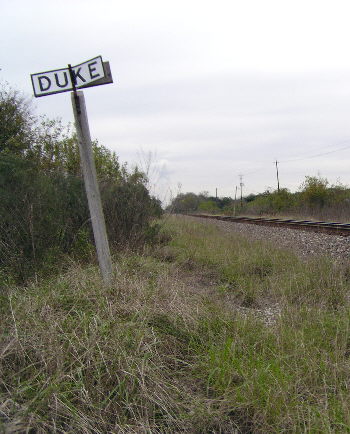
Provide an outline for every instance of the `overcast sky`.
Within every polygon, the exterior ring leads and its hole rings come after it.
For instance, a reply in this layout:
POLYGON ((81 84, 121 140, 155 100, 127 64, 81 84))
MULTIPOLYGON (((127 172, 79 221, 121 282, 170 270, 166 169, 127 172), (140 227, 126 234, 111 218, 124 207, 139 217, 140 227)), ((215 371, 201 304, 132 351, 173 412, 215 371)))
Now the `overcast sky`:
MULTIPOLYGON (((261 192, 269 187, 276 188, 275 159, 279 161, 280 185, 295 191, 307 175, 322 175, 332 183, 350 184, 350 2, 340 0, 241 0, 237 1, 157 0, 77 0, 73 1, 1 0, 0 78, 29 95, 33 94, 29 74, 66 67, 68 63, 75 65, 99 55, 110 62, 115 83, 84 90, 92 137, 116 153, 121 161, 134 165, 146 160, 151 152, 151 180, 157 193, 162 200, 177 193, 181 184, 181 192, 218 191, 219 196, 232 195, 242 173, 245 194, 261 192)), ((40 98, 34 101, 36 112, 62 118, 68 124, 73 118, 69 92, 40 98)))

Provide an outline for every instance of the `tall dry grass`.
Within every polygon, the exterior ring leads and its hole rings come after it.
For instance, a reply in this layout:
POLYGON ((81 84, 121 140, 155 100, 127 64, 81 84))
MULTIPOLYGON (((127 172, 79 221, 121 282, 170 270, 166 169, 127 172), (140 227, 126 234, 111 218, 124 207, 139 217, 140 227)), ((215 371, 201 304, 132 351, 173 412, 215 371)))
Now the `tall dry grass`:
POLYGON ((303 262, 290 252, 279 250, 267 244, 250 242, 237 236, 222 233, 210 223, 203 224, 184 218, 168 219, 164 230, 173 235, 170 244, 145 251, 143 256, 125 252, 117 257, 118 271, 111 286, 104 289, 96 269, 73 265, 70 271, 57 278, 25 288, 7 287, 1 291, 0 398, 0 425, 5 432, 67 432, 71 433, 142 432, 157 433, 189 432, 193 433, 240 432, 346 432, 350 430, 349 356, 350 320, 348 301, 349 272, 326 258, 303 262))

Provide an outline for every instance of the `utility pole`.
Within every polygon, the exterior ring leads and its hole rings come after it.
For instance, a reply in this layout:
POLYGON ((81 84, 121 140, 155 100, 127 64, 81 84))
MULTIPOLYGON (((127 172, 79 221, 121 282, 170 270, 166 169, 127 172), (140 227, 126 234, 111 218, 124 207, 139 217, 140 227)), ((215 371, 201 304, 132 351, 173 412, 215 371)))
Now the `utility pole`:
POLYGON ((218 198, 217 191, 218 189, 216 187, 216 201, 218 198))
POLYGON ((278 162, 277 160, 275 161, 276 169, 277 180, 278 194, 280 191, 279 177, 278 166, 278 162))
POLYGON ((234 204, 234 216, 236 216, 236 205, 237 191, 238 187, 236 185, 235 189, 235 193, 234 204))
POLYGON ((243 201, 242 190, 244 185, 243 182, 243 175, 240 174, 239 176, 240 180, 240 205, 242 209, 243 206, 243 201))

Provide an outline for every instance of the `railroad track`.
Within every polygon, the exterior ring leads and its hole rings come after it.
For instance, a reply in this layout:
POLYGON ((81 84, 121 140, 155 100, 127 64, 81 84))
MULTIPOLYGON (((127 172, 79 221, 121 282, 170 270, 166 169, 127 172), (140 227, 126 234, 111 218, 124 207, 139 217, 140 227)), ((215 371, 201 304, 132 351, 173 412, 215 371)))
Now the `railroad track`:
POLYGON ((240 216, 236 217, 219 215, 199 214, 187 214, 193 217, 213 219, 231 222, 268 226, 285 227, 293 229, 324 233, 341 236, 350 236, 350 223, 329 222, 306 220, 282 219, 276 218, 248 217, 240 216))

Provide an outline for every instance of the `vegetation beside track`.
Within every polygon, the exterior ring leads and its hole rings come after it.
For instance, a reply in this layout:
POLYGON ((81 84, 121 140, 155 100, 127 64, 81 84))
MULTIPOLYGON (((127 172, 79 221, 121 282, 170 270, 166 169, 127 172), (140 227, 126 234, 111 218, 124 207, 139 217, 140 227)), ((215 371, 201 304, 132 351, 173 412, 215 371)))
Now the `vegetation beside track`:
POLYGON ((110 288, 103 288, 96 267, 73 264, 65 274, 25 288, 7 286, 1 292, 0 421, 4 430, 21 432, 32 429, 36 432, 208 432, 346 432, 350 430, 349 354, 350 312, 348 303, 349 287, 349 269, 326 258, 315 258, 307 262, 299 260, 293 253, 281 250, 265 243, 248 241, 238 235, 223 233, 213 225, 181 217, 163 220, 161 244, 145 248, 142 255, 126 251, 115 257, 116 273, 110 288), (269 322, 264 314, 272 306, 278 306, 269 322))
POLYGON ((262 216, 268 217, 275 216, 299 219, 312 219, 332 221, 348 222, 350 213, 350 188, 342 184, 330 185, 327 179, 319 176, 306 176, 297 192, 291 192, 287 189, 274 190, 270 189, 258 194, 250 194, 240 199, 235 200, 231 197, 212 197, 206 192, 198 193, 179 193, 172 201, 168 207, 168 212, 188 214, 196 212, 201 213, 208 213, 229 215, 262 216))

